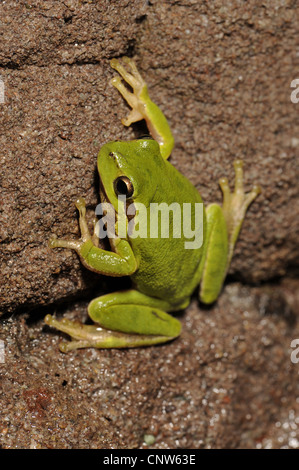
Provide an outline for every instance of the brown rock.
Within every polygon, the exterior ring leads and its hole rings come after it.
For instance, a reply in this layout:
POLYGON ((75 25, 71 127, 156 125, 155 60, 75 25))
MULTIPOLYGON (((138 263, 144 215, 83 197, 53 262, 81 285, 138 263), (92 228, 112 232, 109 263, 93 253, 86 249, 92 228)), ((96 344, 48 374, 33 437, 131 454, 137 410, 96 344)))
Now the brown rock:
MULTIPOLYGON (((1 77, 5 87, 5 102, 0 104, 1 148, 0 189, 0 314, 5 314, 0 327, 0 339, 5 348, 5 363, 1 364, 0 443, 1 447, 100 448, 145 447, 143 435, 155 435, 155 448, 230 447, 298 447, 298 366, 290 361, 290 341, 299 336, 296 320, 298 313, 298 281, 286 277, 298 273, 298 113, 299 105, 291 102, 291 81, 296 78, 299 62, 296 48, 298 33, 298 10, 292 1, 274 1, 259 5, 253 2, 144 1, 20 1, 6 0, 0 7, 1 77), (50 235, 78 237, 77 215, 73 203, 78 196, 85 196, 91 218, 95 205, 99 202, 96 157, 102 144, 111 140, 128 140, 143 126, 125 129, 119 121, 127 112, 126 104, 108 82, 114 74, 108 60, 124 55, 134 56, 149 85, 152 97, 161 107, 168 118, 176 140, 171 162, 197 186, 206 202, 220 201, 221 194, 216 181, 223 176, 233 177, 232 162, 237 157, 245 161, 245 184, 248 189, 259 182, 264 190, 248 213, 236 249, 230 273, 236 279, 246 282, 263 282, 284 277, 280 283, 261 288, 247 288, 232 284, 228 286, 216 305, 209 309, 199 308, 195 301, 183 317, 183 337, 166 346, 127 351, 81 350, 65 356, 57 351, 58 336, 43 326, 41 318, 52 308, 60 314, 57 303, 118 289, 123 282, 98 276, 82 267, 75 254, 66 250, 51 251, 46 244, 50 235), (10 313, 18 311, 24 315, 8 317, 10 313)), ((86 317, 86 301, 66 308, 68 316, 86 317)))

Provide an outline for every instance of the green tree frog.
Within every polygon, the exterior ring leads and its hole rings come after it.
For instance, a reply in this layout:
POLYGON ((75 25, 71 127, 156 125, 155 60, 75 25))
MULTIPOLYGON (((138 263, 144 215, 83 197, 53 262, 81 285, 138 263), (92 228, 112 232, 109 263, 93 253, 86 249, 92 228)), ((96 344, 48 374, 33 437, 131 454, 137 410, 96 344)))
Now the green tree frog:
MULTIPOLYGON (((242 162, 238 160, 234 162, 235 176, 235 188, 231 194, 226 177, 219 181, 223 194, 223 205, 212 204, 203 210, 201 227, 203 243, 187 249, 184 235, 179 237, 171 230, 168 238, 160 236, 132 237, 129 232, 119 237, 119 219, 125 214, 127 224, 138 215, 126 216, 126 207, 141 204, 146 208, 145 216, 139 218, 139 225, 150 217, 151 205, 165 203, 171 206, 175 201, 182 210, 185 204, 202 204, 201 196, 193 185, 167 161, 175 143, 165 116, 156 104, 151 101, 146 84, 133 61, 126 57, 121 60, 113 59, 110 66, 119 73, 111 82, 132 109, 122 123, 127 126, 144 118, 153 139, 144 138, 125 142, 118 141, 105 144, 100 150, 97 161, 100 178, 100 198, 112 205, 116 215, 115 234, 109 238, 111 251, 99 248, 99 234, 95 231, 91 235, 87 224, 84 198, 77 199, 81 236, 79 240, 50 239, 50 248, 68 248, 76 251, 85 267, 93 271, 109 276, 130 276, 133 284, 132 289, 108 294, 92 300, 88 307, 88 313, 94 324, 84 324, 66 319, 58 320, 50 315, 45 318, 46 323, 68 334, 73 340, 60 343, 60 350, 65 352, 78 348, 124 348, 146 346, 167 342, 179 336, 181 331, 180 321, 167 312, 176 312, 187 307, 195 288, 200 284, 199 299, 208 305, 217 299, 230 264, 233 251, 247 208, 260 192, 259 186, 254 186, 250 193, 244 194, 242 162), (132 87, 130 91, 124 83, 132 87)), ((194 223, 195 213, 193 208, 189 213, 194 223)), ((173 219, 171 219, 169 229, 175 229, 173 219)))

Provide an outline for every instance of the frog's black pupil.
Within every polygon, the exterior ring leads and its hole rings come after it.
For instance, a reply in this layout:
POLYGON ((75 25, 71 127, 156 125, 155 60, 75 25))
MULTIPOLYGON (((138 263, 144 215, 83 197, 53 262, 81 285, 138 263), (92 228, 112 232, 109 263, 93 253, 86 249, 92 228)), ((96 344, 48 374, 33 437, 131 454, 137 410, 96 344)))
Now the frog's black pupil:
POLYGON ((126 195, 128 191, 128 189, 126 183, 122 180, 118 180, 117 183, 117 190, 119 194, 126 195))

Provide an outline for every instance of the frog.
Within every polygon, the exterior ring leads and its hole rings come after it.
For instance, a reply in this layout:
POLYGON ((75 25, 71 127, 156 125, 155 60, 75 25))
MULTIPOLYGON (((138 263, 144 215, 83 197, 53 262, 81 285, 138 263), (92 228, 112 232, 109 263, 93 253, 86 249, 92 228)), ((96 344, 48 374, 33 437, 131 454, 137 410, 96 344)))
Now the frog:
MULTIPOLYGON (((81 196, 75 203, 79 216, 80 238, 75 240, 52 237, 49 242, 50 249, 60 248, 74 250, 86 268, 102 275, 117 277, 130 276, 132 283, 132 288, 102 295, 92 300, 88 306, 88 313, 91 324, 65 318, 59 319, 49 314, 44 319, 46 324, 61 331, 70 337, 70 341, 62 341, 59 347, 62 352, 67 352, 80 348, 131 348, 158 345, 174 340, 181 335, 181 322, 176 316, 189 305, 197 288, 200 302, 209 305, 216 301, 222 289, 246 212, 261 190, 260 185, 255 185, 246 194, 243 183, 243 162, 239 159, 234 161, 235 178, 233 192, 226 177, 220 178, 219 183, 223 196, 222 206, 216 202, 205 206, 199 192, 192 183, 168 161, 174 146, 174 138, 164 112, 150 99, 148 87, 132 58, 111 59, 110 65, 118 74, 112 78, 111 83, 124 99, 131 109, 127 117, 120 120, 125 127, 144 120, 151 135, 127 141, 113 141, 104 144, 99 151, 97 162, 100 184, 100 199, 109 203, 115 214, 114 231, 107 231, 110 249, 102 248, 99 243, 100 237, 95 219, 93 233, 89 229, 86 213, 86 202, 81 196), (186 248, 186 235, 176 236, 174 232, 163 238, 160 232, 153 238, 147 230, 145 236, 137 236, 128 230, 129 224, 139 225, 148 221, 152 205, 166 204, 170 206, 174 203, 183 210, 186 204, 192 205, 189 214, 193 223, 196 215, 194 207, 203 207, 199 225, 195 228, 201 232, 201 242, 186 248), (136 224, 138 213, 138 204, 146 209, 136 224), (125 221, 126 231, 120 229, 120 221, 125 221), (126 214, 127 208, 134 206, 131 215, 126 214)), ((170 227, 176 229, 177 221, 172 213, 170 227)))

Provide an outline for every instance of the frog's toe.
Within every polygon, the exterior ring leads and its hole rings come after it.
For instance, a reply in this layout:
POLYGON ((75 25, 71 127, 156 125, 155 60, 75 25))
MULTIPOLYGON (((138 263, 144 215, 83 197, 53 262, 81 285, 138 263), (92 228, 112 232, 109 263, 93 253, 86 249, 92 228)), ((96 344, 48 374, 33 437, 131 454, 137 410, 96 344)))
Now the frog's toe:
POLYGON ((54 248, 58 245, 56 245, 57 239, 56 235, 53 235, 48 241, 48 245, 50 248, 54 248))
POLYGON ((236 174, 238 170, 243 168, 243 161, 240 159, 236 159, 233 164, 235 172, 236 174))
MULTIPOLYGON (((110 63, 111 67, 117 71, 122 78, 128 85, 132 87, 133 93, 137 98, 146 86, 144 81, 140 74, 134 61, 127 57, 123 57, 121 62, 116 59, 112 59, 110 63)), ((130 100, 128 100, 129 95, 128 92, 125 94, 122 82, 121 83, 120 77, 114 77, 111 82, 120 92, 128 102, 131 106, 130 100)))
POLYGON ((123 56, 122 59, 126 64, 131 64, 133 62, 132 59, 131 59, 127 56, 123 56))
POLYGON ((260 185, 254 185, 251 192, 255 194, 256 196, 262 192, 262 189, 260 185))
POLYGON ((258 185, 254 185, 252 189, 249 193, 244 194, 244 203, 243 201, 244 210, 246 211, 249 206, 254 200, 261 192, 261 187, 258 185))
POLYGON ((73 241, 61 239, 56 237, 56 235, 54 235, 49 239, 48 244, 48 246, 51 248, 59 248, 64 247, 68 248, 70 243, 74 242, 73 241))
POLYGON ((230 197, 230 190, 228 180, 226 177, 223 177, 219 179, 219 184, 221 188, 223 195, 224 199, 230 197))
POLYGON ((54 317, 49 314, 43 319, 48 326, 53 327, 69 335, 72 339, 72 341, 63 341, 59 344, 59 348, 61 352, 67 352, 75 349, 89 347, 91 343, 88 337, 89 329, 90 331, 91 326, 86 326, 75 320, 70 320, 65 318, 58 320, 54 317))
POLYGON ((118 59, 114 58, 110 61, 110 65, 113 69, 117 69, 117 67, 119 63, 118 59))
POLYGON ((244 177, 243 172, 243 161, 238 159, 234 161, 235 181, 235 185, 234 192, 232 196, 232 203, 239 207, 241 212, 243 213, 243 217, 245 216, 245 212, 251 203, 257 196, 261 191, 261 187, 258 185, 254 185, 251 191, 247 193, 244 191, 243 182, 244 177))
POLYGON ((75 202, 75 205, 77 209, 81 212, 85 210, 86 210, 86 203, 83 197, 79 197, 75 202))
POLYGON ((244 215, 244 213, 248 207, 250 203, 254 200, 261 191, 261 187, 258 185, 254 185, 251 191, 247 193, 244 191, 243 182, 244 177, 243 174, 243 160, 234 160, 235 181, 234 190, 235 191, 231 192, 229 186, 228 179, 224 177, 219 180, 219 184, 223 193, 223 209, 228 212, 232 210, 240 212, 244 215))

